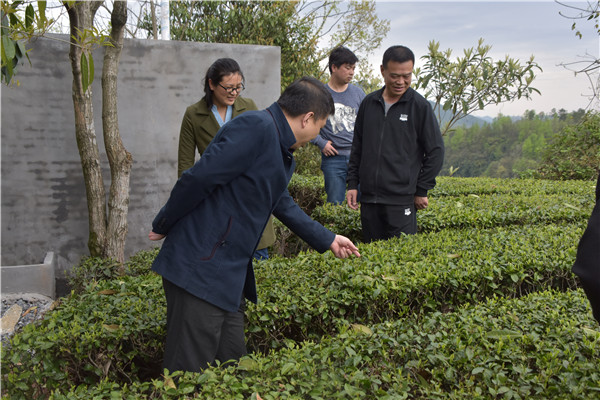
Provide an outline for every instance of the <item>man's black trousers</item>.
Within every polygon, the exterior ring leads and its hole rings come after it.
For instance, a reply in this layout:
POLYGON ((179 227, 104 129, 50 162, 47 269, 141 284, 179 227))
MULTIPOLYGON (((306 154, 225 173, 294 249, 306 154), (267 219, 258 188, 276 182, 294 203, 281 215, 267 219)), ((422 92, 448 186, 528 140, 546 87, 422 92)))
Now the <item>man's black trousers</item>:
POLYGON ((163 366, 171 372, 176 370, 198 372, 218 360, 222 363, 231 360, 237 360, 247 353, 245 344, 244 331, 244 315, 245 301, 242 297, 241 305, 237 312, 228 312, 198 298, 163 278, 163 286, 167 302, 167 334, 163 366))

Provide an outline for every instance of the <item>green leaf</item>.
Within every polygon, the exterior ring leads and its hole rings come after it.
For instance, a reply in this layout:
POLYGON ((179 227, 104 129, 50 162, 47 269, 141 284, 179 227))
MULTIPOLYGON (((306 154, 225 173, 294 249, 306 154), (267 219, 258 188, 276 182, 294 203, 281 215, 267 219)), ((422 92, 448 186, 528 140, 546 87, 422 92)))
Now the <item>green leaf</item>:
POLYGON ((364 334, 368 335, 372 335, 373 333, 373 331, 368 327, 364 325, 358 324, 352 324, 351 326, 353 331, 364 334))
POLYGON ((487 337, 491 339, 498 339, 517 338, 522 337, 522 333, 516 331, 508 330, 495 330, 487 333, 486 336, 487 337))
POLYGON ((26 7, 25 16, 25 28, 29 30, 33 24, 35 17, 35 12, 34 8, 32 4, 30 4, 26 7))
POLYGON ((38 29, 42 29, 47 21, 46 14, 45 15, 47 1, 38 1, 38 13, 39 17, 38 24, 38 29))
POLYGON ((291 370, 295 369, 296 364, 294 363, 287 363, 282 367, 281 372, 281 374, 284 375, 288 374, 291 370))
POLYGON ((120 328, 120 326, 116 324, 102 324, 103 328, 110 332, 115 332, 119 330, 120 328))
POLYGON ((243 359, 239 361, 238 368, 242 370, 246 370, 249 371, 254 370, 258 368, 258 364, 254 359, 250 358, 243 358, 243 359))
POLYGON ((89 85, 91 85, 93 83, 95 74, 94 63, 93 57, 91 53, 90 52, 88 60, 89 80, 89 85))
POLYGON ((15 42, 10 38, 6 36, 2 36, 2 44, 4 53, 8 61, 4 61, 8 64, 12 64, 12 60, 15 56, 15 42), (7 62, 11 60, 11 63, 7 62))
POLYGON ((86 92, 89 85, 88 76, 88 62, 85 53, 82 53, 80 64, 81 72, 81 78, 82 82, 83 92, 84 94, 86 92))

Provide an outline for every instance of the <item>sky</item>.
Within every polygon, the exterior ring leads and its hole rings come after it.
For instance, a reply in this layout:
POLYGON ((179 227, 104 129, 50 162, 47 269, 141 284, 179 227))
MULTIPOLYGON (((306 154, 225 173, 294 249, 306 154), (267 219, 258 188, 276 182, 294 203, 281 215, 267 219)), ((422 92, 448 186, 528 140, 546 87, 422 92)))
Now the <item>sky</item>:
MULTIPOLYGON (((553 108, 572 111, 589 106, 589 98, 583 95, 591 93, 589 81, 583 73, 574 77, 574 72, 566 69, 558 64, 584 60, 583 56, 599 58, 600 39, 591 21, 576 20, 578 28, 584 36, 580 40, 571 29, 574 20, 560 16, 559 11, 572 16, 576 13, 553 1, 504 1, 500 2, 480 1, 423 1, 419 2, 376 0, 376 11, 380 19, 390 20, 390 30, 380 46, 368 60, 378 72, 385 49, 393 45, 405 45, 415 53, 415 68, 422 65, 420 57, 428 53, 428 43, 432 40, 440 42, 440 50, 452 49, 452 61, 463 54, 463 49, 477 47, 479 38, 484 38, 484 44, 492 46, 489 55, 495 60, 503 60, 507 55, 524 63, 533 55, 543 71, 537 73, 533 86, 541 91, 541 95, 533 93, 533 100, 521 100, 489 107, 477 112, 472 115, 495 117, 500 114, 520 117, 527 110, 549 113, 553 108)), ((586 5, 581 2, 570 4, 586 5)))

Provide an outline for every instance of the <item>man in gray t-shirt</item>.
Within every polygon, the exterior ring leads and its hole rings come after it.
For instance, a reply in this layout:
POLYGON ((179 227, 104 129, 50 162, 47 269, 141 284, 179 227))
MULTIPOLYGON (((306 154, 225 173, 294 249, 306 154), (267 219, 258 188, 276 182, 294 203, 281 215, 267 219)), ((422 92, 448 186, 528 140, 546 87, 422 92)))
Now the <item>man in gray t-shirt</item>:
POLYGON ((358 60, 354 53, 345 47, 338 47, 330 53, 329 61, 330 79, 326 85, 333 98, 335 105, 335 114, 330 116, 325 126, 317 137, 311 142, 321 149, 322 155, 321 168, 323 172, 327 197, 327 201, 331 203, 340 204, 345 201, 346 178, 354 131, 354 125, 359 106, 365 95, 363 89, 349 83, 354 75, 355 65, 358 60))

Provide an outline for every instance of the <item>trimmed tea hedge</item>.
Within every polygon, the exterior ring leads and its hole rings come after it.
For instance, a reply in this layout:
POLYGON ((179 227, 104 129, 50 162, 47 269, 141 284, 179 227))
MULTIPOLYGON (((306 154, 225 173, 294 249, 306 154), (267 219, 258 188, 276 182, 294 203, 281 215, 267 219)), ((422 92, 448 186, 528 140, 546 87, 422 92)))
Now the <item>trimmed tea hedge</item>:
MULTIPOLYGON (((443 229, 484 228, 512 225, 534 225, 554 223, 568 223, 582 221, 588 219, 594 204, 594 183, 586 181, 572 181, 566 182, 527 180, 509 180, 476 178, 442 178, 436 189, 430 192, 430 207, 417 213, 419 232, 439 231, 443 229)), ((339 206, 326 203, 322 203, 310 212, 311 216, 334 232, 348 237, 355 242, 362 242, 360 214, 344 205, 339 206)), ((307 244, 297 237, 284 226, 276 221, 276 229, 277 243, 271 248, 272 252, 288 257, 310 249, 307 244)))
POLYGON ((335 335, 338 324, 346 321, 369 324, 432 311, 446 311, 466 303, 476 302, 493 295, 515 297, 537 290, 552 288, 566 289, 576 287, 577 283, 570 269, 575 257, 576 245, 584 227, 584 222, 578 225, 555 225, 541 226, 534 229, 522 226, 481 230, 472 229, 453 231, 447 230, 377 242, 359 246, 362 257, 343 260, 336 259, 329 252, 322 255, 315 253, 302 254, 294 259, 276 259, 256 265, 256 274, 260 300, 257 306, 250 305, 247 314, 249 322, 249 342, 254 349, 265 349, 281 346, 288 338, 296 341, 317 340, 321 335, 335 335))
POLYGON ((473 194, 478 195, 503 194, 509 194, 517 196, 531 196, 560 194, 570 196, 568 197, 587 196, 593 194, 595 187, 595 181, 585 181, 571 180, 565 181, 529 179, 472 178, 447 177, 438 177, 436 187, 427 194, 433 198, 445 196, 464 196, 473 194))
POLYGON ((91 285, 81 294, 73 294, 61 301, 60 305, 41 322, 28 325, 12 338, 9 349, 2 348, 2 390, 10 395, 11 399, 35 399, 46 398, 50 391, 60 387, 83 384, 95 384, 105 379, 120 382, 128 382, 156 376, 160 368, 166 331, 166 306, 160 278, 154 273, 136 277, 128 276, 91 285))
POLYGON ((307 342, 264 355, 247 356, 235 367, 207 369, 203 374, 179 373, 146 382, 135 382, 121 387, 108 381, 96 385, 57 389, 51 399, 117 398, 122 399, 173 399, 194 398, 217 399, 256 399, 258 394, 262 399, 467 399, 573 399, 596 398, 600 392, 600 332, 587 307, 587 301, 581 290, 563 293, 550 292, 538 293, 519 299, 493 299, 479 305, 466 307, 451 313, 433 313, 421 319, 408 319, 371 326, 349 326, 337 336, 326 338, 319 343, 307 342))
MULTIPOLYGON (((491 296, 514 297, 545 288, 573 288, 577 284, 569 269, 575 254, 576 238, 582 233, 582 227, 547 226, 536 230, 505 228, 483 231, 468 230, 440 232, 408 237, 361 246, 362 257, 345 260, 336 259, 331 255, 303 254, 295 259, 279 258, 256 264, 260 303, 248 306, 247 314, 248 349, 265 353, 308 340, 319 342, 323 337, 336 336, 343 327, 352 324, 370 325, 413 317, 417 319, 433 312, 448 312, 468 303, 475 303, 491 296)), ((2 356, 3 388, 13 394, 20 391, 26 394, 23 398, 40 398, 49 391, 67 385, 94 384, 106 379, 112 382, 127 382, 158 375, 165 330, 165 307, 160 278, 152 273, 136 277, 123 277, 90 285, 82 295, 74 294, 39 324, 28 326, 13 339, 9 353, 2 356)))
MULTIPOLYGON (((571 269, 577 246, 593 204, 594 183, 460 178, 443 178, 431 194, 431 208, 417 215, 423 233, 359 246, 362 257, 338 260, 332 254, 302 253, 293 258, 276 257, 255 264, 260 304, 248 306, 247 345, 254 354, 243 359, 238 366, 207 369, 204 374, 176 373, 162 378, 160 368, 165 332, 166 307, 160 278, 148 270, 158 250, 140 252, 128 261, 125 276, 111 263, 88 258, 74 276, 78 288, 42 320, 23 328, 2 351, 2 397, 13 399, 174 399, 179 398, 250 399, 259 394, 264 399, 321 399, 344 398, 395 399, 497 399, 596 398, 598 394, 600 333, 571 269)), ((322 178, 297 177, 290 185, 290 193, 319 221, 358 242, 360 231, 359 214, 345 207, 323 204, 322 178)), ((288 251, 293 236, 279 244, 288 251)))

